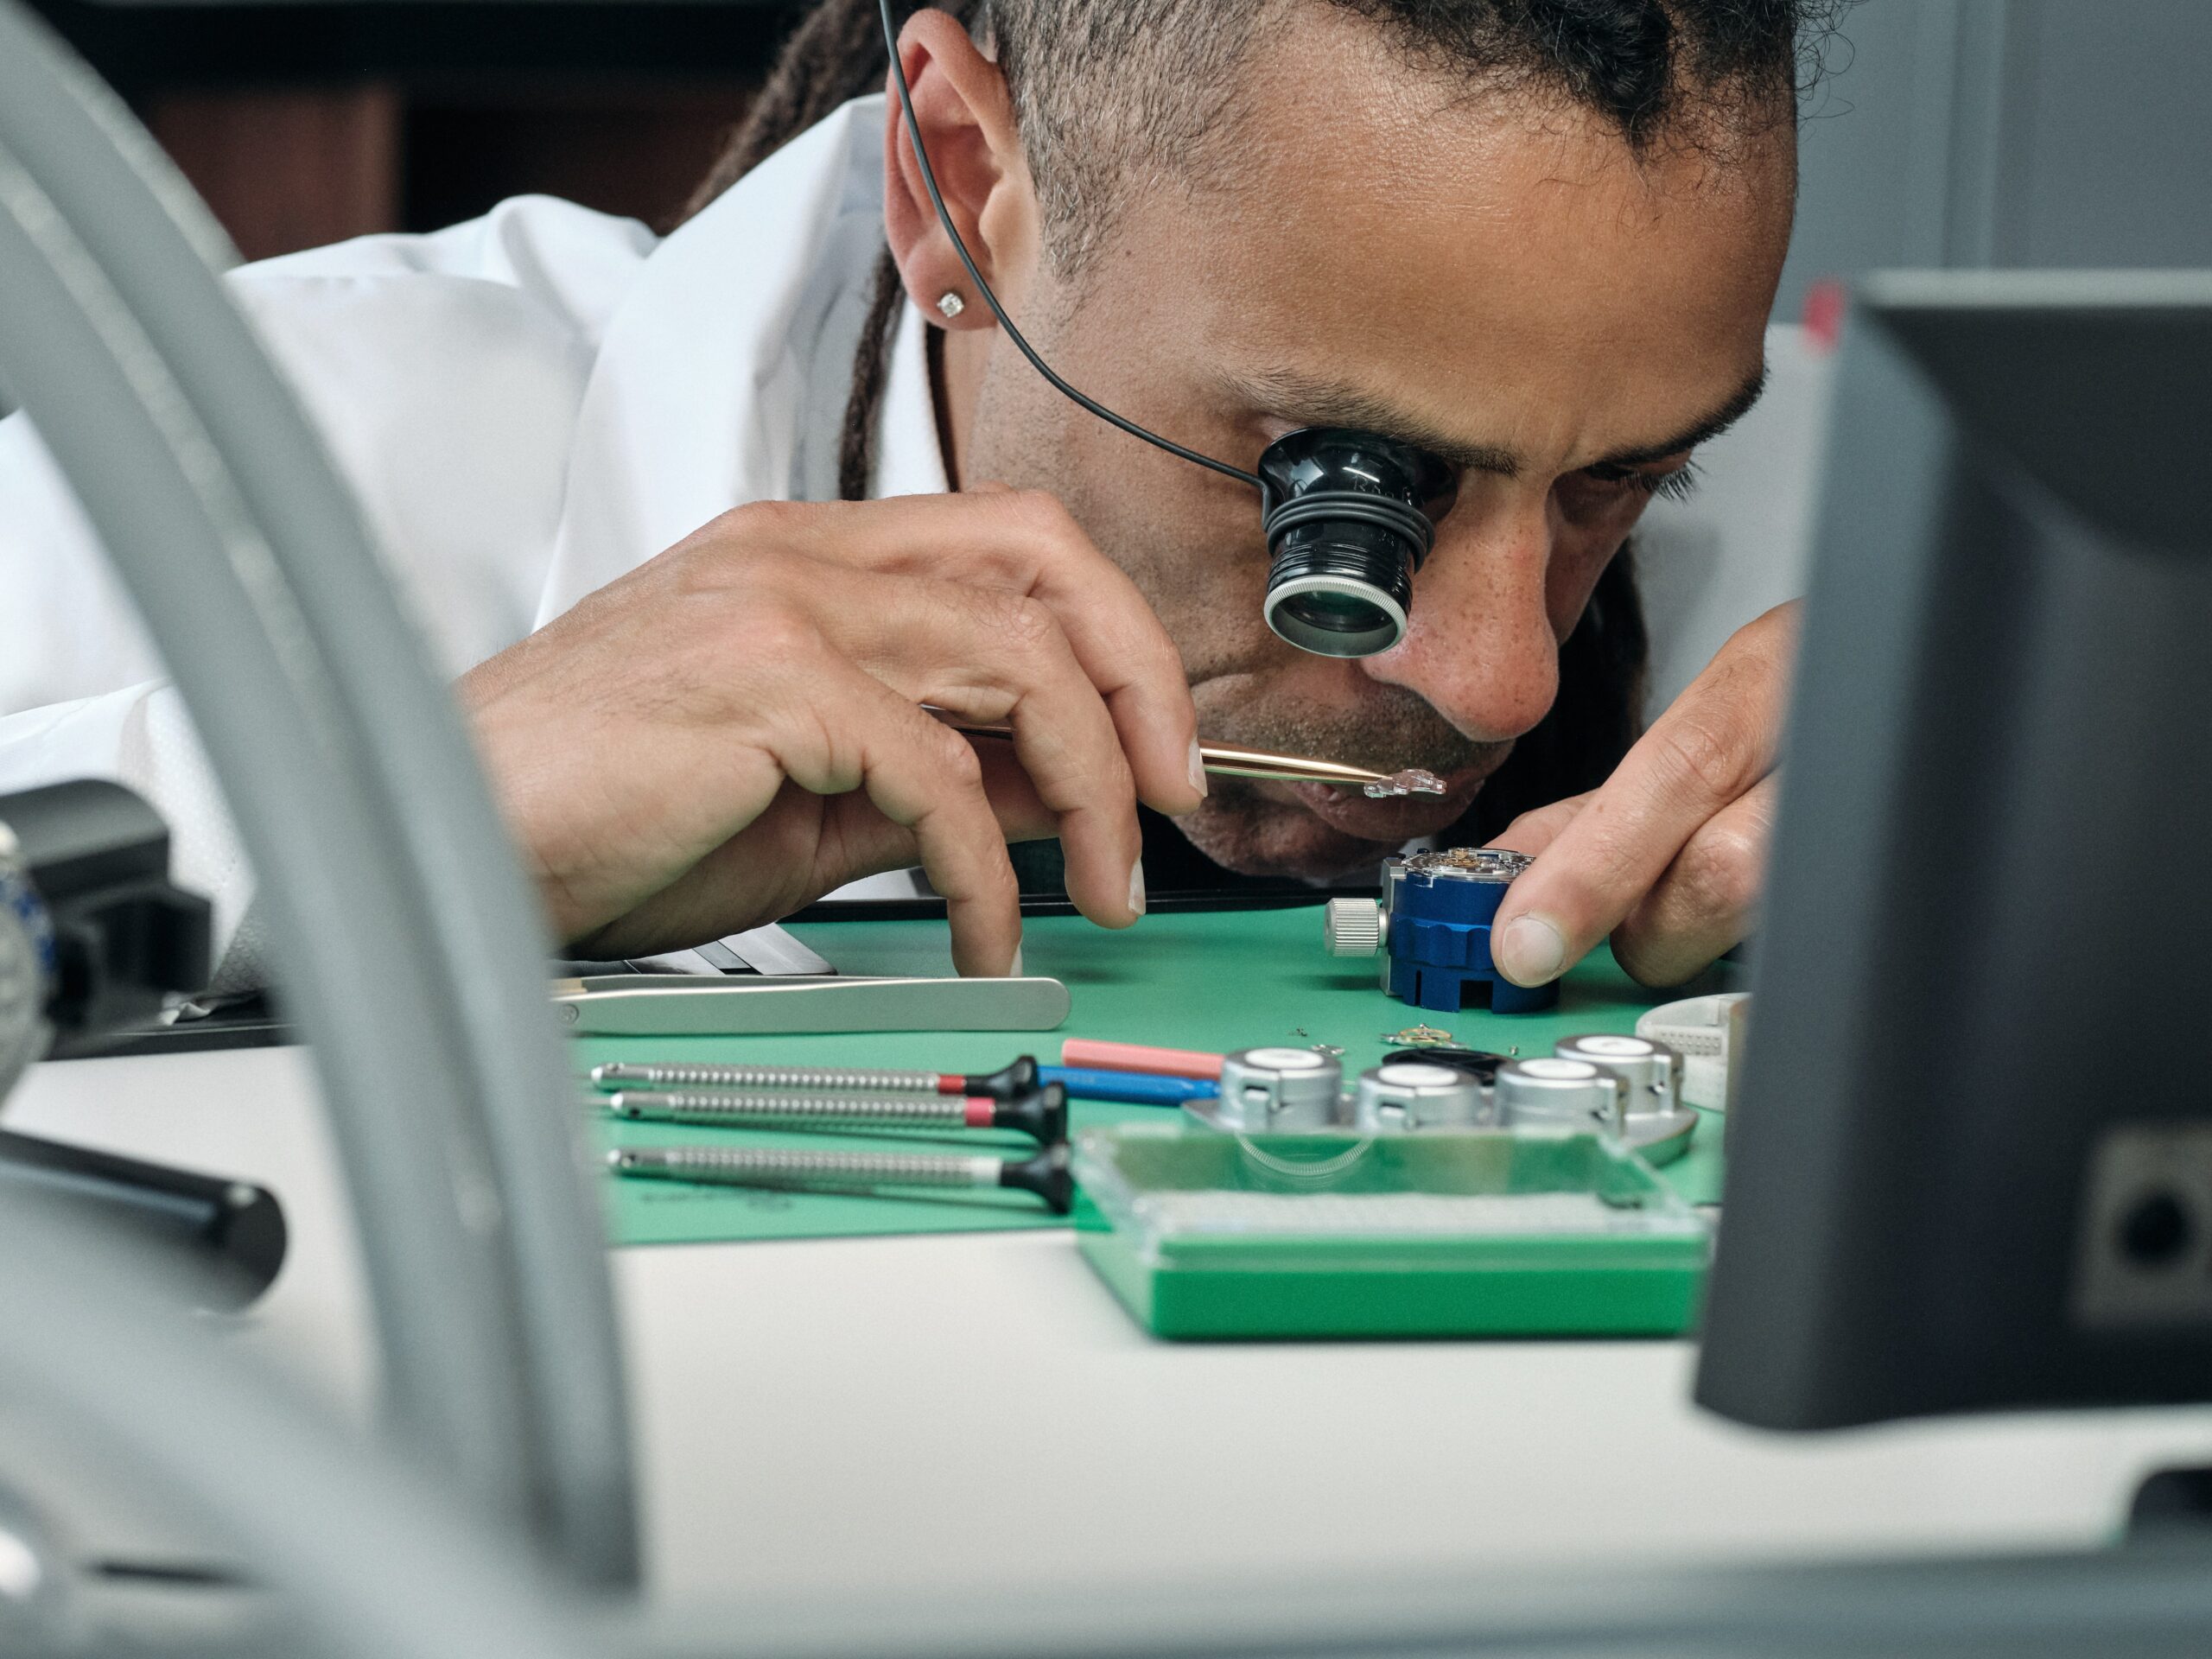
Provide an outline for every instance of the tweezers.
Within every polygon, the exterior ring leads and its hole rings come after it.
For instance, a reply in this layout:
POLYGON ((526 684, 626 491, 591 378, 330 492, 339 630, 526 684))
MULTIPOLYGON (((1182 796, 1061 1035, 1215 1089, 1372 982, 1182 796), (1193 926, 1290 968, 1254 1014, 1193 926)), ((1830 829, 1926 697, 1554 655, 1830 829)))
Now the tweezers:
MULTIPOLYGON (((1392 774, 1329 761, 1224 745, 1200 743, 1203 768, 1209 773, 1267 779, 1318 782, 1354 788, 1382 785, 1402 792, 1432 792, 1417 785, 1408 785, 1407 773, 1392 774)), ((965 735, 1010 740, 1014 734, 1010 724, 973 724, 932 708, 928 711, 965 735)))

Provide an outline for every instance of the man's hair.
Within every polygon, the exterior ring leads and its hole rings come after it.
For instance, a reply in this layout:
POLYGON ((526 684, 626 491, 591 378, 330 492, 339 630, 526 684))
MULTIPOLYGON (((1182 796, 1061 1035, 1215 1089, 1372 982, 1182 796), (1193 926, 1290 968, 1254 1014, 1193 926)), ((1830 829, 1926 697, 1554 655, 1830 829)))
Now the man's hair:
MULTIPOLYGON (((1547 95, 1599 117, 1638 155, 1667 139, 1695 142, 1745 124, 1790 120, 1828 17, 1847 0, 940 0, 940 5, 992 46, 1008 85, 1044 218, 1046 257, 1064 274, 1087 262, 1129 189, 1208 167, 1238 105, 1239 67, 1268 32, 1294 30, 1319 5, 1357 15, 1377 26, 1414 70, 1495 91, 1547 95)), ((822 0, 792 37, 755 110, 694 201, 696 208, 840 102, 880 88, 887 67, 875 0, 822 0)), ((894 16, 918 10, 912 0, 897 0, 894 16)))
MULTIPOLYGON (((1237 70, 1266 28, 1295 28, 1300 15, 1322 4, 1370 19, 1420 72, 1464 78, 1472 88, 1548 96, 1606 121, 1636 156, 1675 141, 1700 146, 1758 124, 1792 122, 1830 20, 1852 0, 935 0, 997 52, 1041 202, 1049 259, 1065 273, 1088 258, 1128 191, 1191 167, 1236 106, 1237 70)), ((1521 741, 1453 836, 1486 840, 1519 812, 1599 784, 1637 735, 1648 645, 1630 558, 1625 549, 1605 571, 1580 624, 1561 648, 1559 696, 1546 720, 1521 741)), ((883 90, 888 67, 877 0, 819 0, 794 31, 750 111, 686 210, 696 213, 770 155, 852 99, 883 90)), ((842 497, 867 496, 891 338, 903 296, 898 271, 887 250, 880 258, 846 411, 839 463, 842 497)), ((893 0, 896 18, 919 9, 913 0, 893 0)))
POLYGON ((1042 214, 1045 254, 1057 273, 1073 276, 1091 260, 1128 195, 1157 182, 1186 181, 1234 165, 1233 137, 1246 107, 1241 69, 1255 48, 1295 34, 1322 4, 1373 23, 1412 72, 1459 87, 1547 98, 1597 116, 1639 155, 1670 139, 1690 144, 1795 118, 1802 34, 1814 0, 989 0, 984 19, 1012 94, 1042 214))

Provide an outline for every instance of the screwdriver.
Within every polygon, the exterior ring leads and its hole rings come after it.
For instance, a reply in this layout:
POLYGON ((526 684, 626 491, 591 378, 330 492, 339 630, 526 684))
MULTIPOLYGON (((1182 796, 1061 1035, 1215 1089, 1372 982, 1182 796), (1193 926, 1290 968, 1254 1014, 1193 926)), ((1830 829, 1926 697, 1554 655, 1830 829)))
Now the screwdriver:
POLYGON ((619 1090, 603 1098, 608 1110, 627 1119, 751 1128, 932 1129, 1001 1128, 1018 1131, 1043 1144, 1065 1140, 1069 1126, 1065 1090, 1054 1083, 1009 1101, 995 1101, 987 1097, 896 1096, 836 1094, 776 1094, 721 1090, 619 1090))
POLYGON ((593 1083, 603 1090, 628 1085, 666 1089, 705 1088, 776 1092, 813 1091, 956 1096, 1007 1102, 1037 1092, 1042 1083, 1036 1058, 1026 1054, 995 1073, 967 1075, 912 1070, 728 1065, 610 1063, 594 1066, 589 1075, 593 1083))
POLYGON ((1002 1160, 986 1157, 863 1153, 822 1153, 697 1147, 618 1149, 607 1154, 608 1167, 626 1177, 801 1191, 851 1191, 888 1186, 943 1189, 1006 1188, 1030 1192, 1055 1213, 1067 1214, 1072 1207, 1074 1188, 1068 1145, 1060 1141, 1023 1160, 1002 1160))

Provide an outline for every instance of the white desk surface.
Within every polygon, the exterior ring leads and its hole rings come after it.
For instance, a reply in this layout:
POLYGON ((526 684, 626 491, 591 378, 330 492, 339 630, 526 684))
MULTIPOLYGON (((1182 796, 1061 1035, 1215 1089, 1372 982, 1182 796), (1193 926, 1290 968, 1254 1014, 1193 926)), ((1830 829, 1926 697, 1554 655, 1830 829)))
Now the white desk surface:
MULTIPOLYGON (((1129 1321, 1059 1232, 634 1249, 613 1258, 630 1350, 652 1581, 671 1599, 877 1587, 1238 1581, 1534 1564, 1699 1562, 2091 1545, 2113 1535, 2139 1475, 2165 1463, 2212 1462, 2212 1409, 2015 1416, 1791 1440, 1732 1427, 1690 1406, 1691 1345, 1664 1342, 1172 1345, 1148 1339, 1129 1321)), ((374 1365, 350 1224, 302 1052, 261 1051, 40 1066, 10 1103, 7 1126, 251 1178, 278 1191, 293 1231, 290 1257, 245 1335, 354 1415, 372 1398, 374 1365)))

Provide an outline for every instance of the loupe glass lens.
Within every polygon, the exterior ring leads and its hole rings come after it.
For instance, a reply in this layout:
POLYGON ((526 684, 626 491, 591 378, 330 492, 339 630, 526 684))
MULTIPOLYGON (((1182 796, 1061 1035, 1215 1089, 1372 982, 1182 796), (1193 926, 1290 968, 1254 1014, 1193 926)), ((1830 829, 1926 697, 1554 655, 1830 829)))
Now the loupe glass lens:
POLYGON ((1318 654, 1338 657, 1362 657, 1390 648, 1402 632, 1402 624, 1370 588, 1307 589, 1280 596, 1267 617, 1273 630, 1290 643, 1318 654))
POLYGON ((1359 658, 1389 650, 1404 635, 1411 596, 1412 550, 1401 536, 1376 524, 1322 520, 1297 526, 1282 537, 1271 565, 1264 612, 1269 627, 1287 642, 1313 653, 1337 658, 1359 658))
POLYGON ((1284 613, 1304 625, 1340 633, 1363 633, 1389 624, 1387 613, 1367 592, 1340 590, 1313 590, 1294 595, 1283 602, 1284 613))

